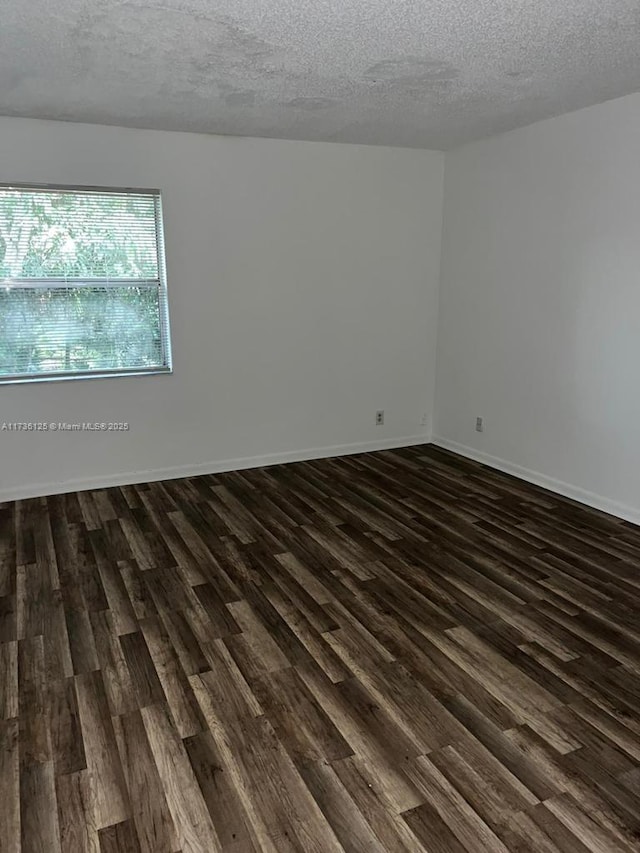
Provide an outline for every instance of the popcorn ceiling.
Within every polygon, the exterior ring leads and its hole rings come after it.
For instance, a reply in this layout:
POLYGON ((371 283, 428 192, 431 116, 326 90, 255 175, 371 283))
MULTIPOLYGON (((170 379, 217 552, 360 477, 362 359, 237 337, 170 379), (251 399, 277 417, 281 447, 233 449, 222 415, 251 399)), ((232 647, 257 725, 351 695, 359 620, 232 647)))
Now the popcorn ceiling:
POLYGON ((634 0, 364 0, 107 0, 4 0, 0 36, 0 114, 226 134, 377 144, 442 149, 640 90, 640 2, 634 0))

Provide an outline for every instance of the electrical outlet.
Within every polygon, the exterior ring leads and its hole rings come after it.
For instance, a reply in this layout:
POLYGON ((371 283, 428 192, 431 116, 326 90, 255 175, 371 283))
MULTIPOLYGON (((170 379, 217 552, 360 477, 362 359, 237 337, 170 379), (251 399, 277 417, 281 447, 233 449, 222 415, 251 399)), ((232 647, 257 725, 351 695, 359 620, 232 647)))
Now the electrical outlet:
POLYGON ((384 410, 378 410, 376 413, 375 420, 375 424, 378 425, 383 425, 384 423, 384 410))
POLYGON ((476 420, 476 424, 475 428, 477 432, 483 432, 484 430, 484 424, 483 417, 477 417, 476 420))
POLYGON ((422 416, 420 422, 421 427, 425 427, 429 426, 429 417, 428 413, 424 412, 422 416))

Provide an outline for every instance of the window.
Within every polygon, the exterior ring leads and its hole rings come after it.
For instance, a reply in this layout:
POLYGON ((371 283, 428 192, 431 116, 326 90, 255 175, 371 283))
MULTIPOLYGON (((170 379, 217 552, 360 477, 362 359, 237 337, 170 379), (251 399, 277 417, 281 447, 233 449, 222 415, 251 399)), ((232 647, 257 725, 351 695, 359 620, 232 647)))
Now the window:
POLYGON ((160 196, 158 191, 0 185, 0 382, 171 372, 160 196))

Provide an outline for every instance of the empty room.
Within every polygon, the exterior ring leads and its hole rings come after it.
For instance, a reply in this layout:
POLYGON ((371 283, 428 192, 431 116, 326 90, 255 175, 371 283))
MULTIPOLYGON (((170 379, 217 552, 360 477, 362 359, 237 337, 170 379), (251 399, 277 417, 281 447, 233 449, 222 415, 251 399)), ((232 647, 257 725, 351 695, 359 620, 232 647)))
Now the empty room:
POLYGON ((640 8, 636 0, 394 0, 221 0, 4 0, 0 25, 0 852, 20 853, 640 853, 640 8))

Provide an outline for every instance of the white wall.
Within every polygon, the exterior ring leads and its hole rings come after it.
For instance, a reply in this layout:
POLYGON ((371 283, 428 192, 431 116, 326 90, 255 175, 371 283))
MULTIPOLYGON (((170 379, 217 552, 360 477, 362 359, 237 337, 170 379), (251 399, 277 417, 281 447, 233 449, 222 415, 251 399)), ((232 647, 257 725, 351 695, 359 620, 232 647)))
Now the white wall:
POLYGON ((446 156, 445 205, 438 353, 436 431, 439 442, 640 522, 640 95, 633 95, 464 147, 446 156), (485 433, 475 433, 475 416, 485 417, 485 433))
POLYGON ((4 499, 66 490, 97 484, 130 482, 258 463, 267 457, 289 459, 429 440, 420 418, 432 412, 435 375, 435 343, 442 205, 443 155, 426 151, 216 137, 4 118, 0 120, 0 182, 40 182, 161 188, 163 195, 174 375, 0 386, 0 421, 129 421, 130 433, 36 434, 0 432, 0 496, 4 499), (385 426, 374 426, 375 410, 386 410, 385 426))

